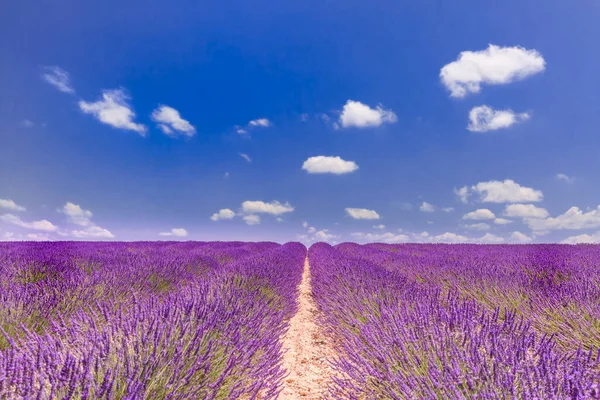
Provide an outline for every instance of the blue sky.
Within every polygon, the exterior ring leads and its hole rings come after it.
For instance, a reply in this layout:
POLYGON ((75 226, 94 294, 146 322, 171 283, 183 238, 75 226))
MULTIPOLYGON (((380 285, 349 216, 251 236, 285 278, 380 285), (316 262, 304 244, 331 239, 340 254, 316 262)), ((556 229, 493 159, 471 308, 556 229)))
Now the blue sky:
POLYGON ((95 4, 69 0, 60 2, 41 1, 33 8, 23 2, 9 1, 0 17, 0 172, 0 237, 4 240, 262 240, 341 241, 600 242, 600 134, 599 66, 600 8, 597 2, 508 1, 493 5, 474 1, 452 2, 237 2, 149 1, 144 5, 110 0, 95 4))

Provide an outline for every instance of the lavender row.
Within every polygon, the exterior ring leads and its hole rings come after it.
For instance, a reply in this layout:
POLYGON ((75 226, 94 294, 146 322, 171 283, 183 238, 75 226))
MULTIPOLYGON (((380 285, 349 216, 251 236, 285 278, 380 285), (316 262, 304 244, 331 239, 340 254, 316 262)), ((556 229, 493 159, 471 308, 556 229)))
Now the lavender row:
MULTIPOLYGON (((335 379, 331 395, 336 398, 359 399, 514 399, 586 399, 599 397, 600 354, 592 349, 567 353, 558 350, 553 335, 539 335, 527 320, 510 311, 490 310, 475 301, 463 298, 456 290, 444 290, 388 270, 362 257, 353 257, 331 246, 321 243, 312 246, 309 251, 314 298, 323 314, 323 324, 339 344, 339 358, 333 361, 339 377, 335 379)), ((364 248, 352 246, 355 255, 373 250, 368 247, 364 248)))
POLYGON ((395 245, 373 244, 360 247, 354 244, 342 244, 336 248, 344 254, 365 259, 423 285, 435 287, 445 291, 456 290, 464 297, 474 300, 492 311, 496 308, 514 310, 529 321, 539 333, 554 335, 559 346, 566 351, 574 351, 581 347, 588 349, 600 348, 600 256, 600 246, 588 245, 509 245, 495 246, 473 245, 395 245))
MULTIPOLYGON (((63 306, 56 308, 41 332, 22 326, 18 335, 3 333, 8 345, 0 353, 0 398, 79 399, 180 399, 203 398, 209 399, 244 398, 276 398, 284 371, 280 368, 281 348, 278 340, 295 308, 296 288, 300 280, 306 249, 301 244, 257 244, 241 245, 195 244, 167 245, 147 243, 138 245, 120 244, 109 246, 82 244, 85 249, 70 249, 56 256, 54 264, 40 263, 55 266, 59 277, 50 274, 26 287, 39 285, 47 289, 54 284, 69 291, 74 288, 86 296, 86 301, 78 301, 73 310, 63 306), (90 272, 93 278, 81 278, 90 272)), ((27 260, 3 263, 3 268, 13 272, 10 279, 19 276, 18 269, 32 266, 27 260)), ((19 250, 11 249, 3 261, 14 259, 19 250)), ((51 304, 38 289, 40 303, 51 304)), ((12 309, 3 311, 10 317, 12 309)))

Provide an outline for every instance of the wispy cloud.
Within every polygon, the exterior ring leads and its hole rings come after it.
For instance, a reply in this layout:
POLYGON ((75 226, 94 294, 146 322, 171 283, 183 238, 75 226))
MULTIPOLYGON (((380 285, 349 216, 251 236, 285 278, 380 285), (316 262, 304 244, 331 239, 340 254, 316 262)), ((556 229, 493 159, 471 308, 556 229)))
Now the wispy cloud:
POLYGON ((92 115, 101 122, 118 129, 131 130, 136 132, 143 136, 145 136, 147 130, 146 126, 133 122, 136 115, 128 103, 129 97, 122 89, 115 89, 113 90, 107 90, 102 93, 102 99, 95 102, 91 102, 79 101, 79 106, 82 112, 92 115))
POLYGON ((42 79, 57 89, 62 92, 71 94, 75 93, 75 91, 70 84, 70 80, 69 73, 57 66, 47 66, 43 68, 42 79))

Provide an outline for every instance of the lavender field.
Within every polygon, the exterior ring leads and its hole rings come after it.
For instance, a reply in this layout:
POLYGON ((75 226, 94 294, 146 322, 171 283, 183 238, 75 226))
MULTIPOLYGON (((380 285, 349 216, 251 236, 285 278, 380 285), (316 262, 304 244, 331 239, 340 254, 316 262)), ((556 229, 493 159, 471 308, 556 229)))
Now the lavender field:
MULTIPOLYGON (((285 337, 299 308, 299 286, 310 274, 310 293, 318 311, 314 316, 322 336, 313 340, 314 347, 326 342, 335 353, 325 356, 331 373, 323 373, 326 398, 338 399, 600 399, 600 245, 504 245, 342 244, 335 246, 317 242, 307 250, 302 244, 248 243, 237 242, 35 243, 0 243, 0 399, 277 399, 290 381, 282 359, 288 354, 285 337)), ((304 388, 298 398, 316 398, 317 388, 304 388)))

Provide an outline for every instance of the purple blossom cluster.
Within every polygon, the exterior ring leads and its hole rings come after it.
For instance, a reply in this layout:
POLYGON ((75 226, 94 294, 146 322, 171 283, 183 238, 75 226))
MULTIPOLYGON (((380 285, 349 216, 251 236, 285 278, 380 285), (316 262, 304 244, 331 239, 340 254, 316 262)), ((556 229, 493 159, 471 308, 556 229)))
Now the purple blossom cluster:
POLYGON ((339 357, 332 361, 338 374, 331 389, 331 397, 350 399, 600 399, 600 358, 597 342, 600 326, 597 319, 600 248, 593 246, 527 246, 359 245, 347 243, 333 247, 320 242, 309 249, 314 299, 322 313, 322 323, 338 345, 339 357))
POLYGON ((296 308, 297 287, 301 278, 306 249, 302 244, 248 243, 235 242, 223 243, 18 243, 0 244, 0 399, 182 399, 277 398, 284 372, 280 365, 282 349, 279 340, 296 308))

